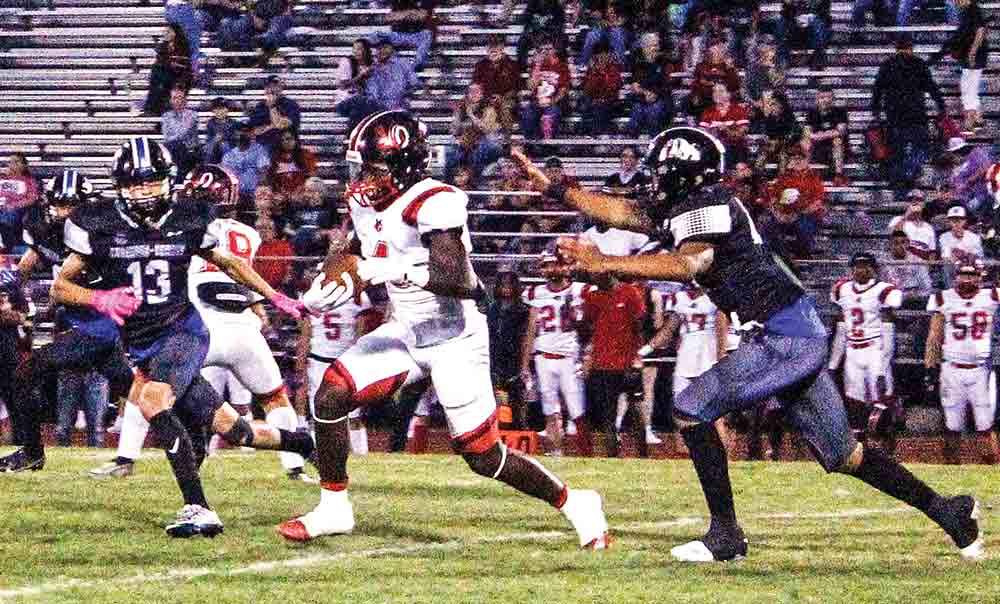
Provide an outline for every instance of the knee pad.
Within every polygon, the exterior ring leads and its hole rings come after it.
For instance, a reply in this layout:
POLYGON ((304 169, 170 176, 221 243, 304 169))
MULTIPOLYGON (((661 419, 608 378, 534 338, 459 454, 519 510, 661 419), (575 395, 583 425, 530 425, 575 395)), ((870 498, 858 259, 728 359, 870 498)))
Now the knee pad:
POLYGON ((501 442, 497 442, 494 446, 485 451, 480 453, 472 452, 465 452, 461 455, 472 471, 479 475, 489 478, 497 479, 506 464, 508 454, 508 450, 501 442))
POLYGON ((221 435, 224 440, 230 444, 236 446, 252 446, 253 442, 253 431, 249 422, 242 417, 238 417, 231 429, 221 435))
POLYGON ((323 380, 311 406, 311 411, 314 419, 321 423, 337 423, 347 420, 348 414, 357 406, 353 381, 346 373, 338 363, 333 363, 327 369, 324 374, 323 380))
POLYGON ((252 402, 255 412, 257 407, 260 407, 265 413, 282 406, 290 406, 290 402, 287 393, 287 389, 283 383, 280 387, 271 392, 262 394, 252 394, 252 402))

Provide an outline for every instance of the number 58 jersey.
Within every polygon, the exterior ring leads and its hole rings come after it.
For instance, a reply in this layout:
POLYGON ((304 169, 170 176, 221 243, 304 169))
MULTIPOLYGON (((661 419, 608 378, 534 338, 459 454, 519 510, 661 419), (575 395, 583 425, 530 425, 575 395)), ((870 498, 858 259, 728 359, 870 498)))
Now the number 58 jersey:
POLYGON ((928 311, 941 313, 945 318, 943 352, 944 361, 968 364, 986 364, 990 360, 994 313, 1000 305, 1000 292, 995 288, 983 288, 970 297, 963 297, 953 289, 944 290, 930 297, 927 307, 928 311))

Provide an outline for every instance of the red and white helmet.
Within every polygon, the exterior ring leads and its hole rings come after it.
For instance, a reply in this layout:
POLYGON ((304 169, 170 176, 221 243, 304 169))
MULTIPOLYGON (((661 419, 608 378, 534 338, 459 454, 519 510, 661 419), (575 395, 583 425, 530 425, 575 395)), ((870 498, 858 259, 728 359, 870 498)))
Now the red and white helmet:
POLYGON ((994 208, 1000 207, 1000 161, 990 166, 986 174, 987 184, 990 192, 993 196, 994 200, 994 208))

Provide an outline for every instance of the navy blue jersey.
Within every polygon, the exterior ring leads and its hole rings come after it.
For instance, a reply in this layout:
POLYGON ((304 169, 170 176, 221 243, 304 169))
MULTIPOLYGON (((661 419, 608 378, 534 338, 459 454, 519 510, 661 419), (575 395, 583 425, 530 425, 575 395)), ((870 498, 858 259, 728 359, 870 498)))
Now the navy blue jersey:
POLYGON ((23 219, 24 228, 22 238, 27 246, 36 252, 47 268, 60 266, 63 261, 68 254, 63 242, 63 229, 61 224, 53 221, 45 214, 45 210, 36 205, 29 208, 23 219))
POLYGON ((714 245, 714 259, 709 269, 697 277, 697 281, 714 304, 724 312, 736 312, 742 321, 764 322, 802 296, 804 292, 802 285, 783 262, 770 252, 743 203, 721 186, 710 186, 669 209, 668 218, 661 224, 662 238, 672 240, 673 246, 678 248, 688 241, 703 241, 714 245))
POLYGON ((185 201, 175 203, 155 229, 140 226, 119 210, 116 203, 107 202, 78 208, 65 223, 65 244, 69 250, 86 257, 88 273, 92 280, 98 280, 97 288, 108 290, 131 285, 142 302, 140 308, 127 319, 122 329, 123 338, 129 347, 144 347, 154 342, 173 324, 181 319, 192 308, 188 295, 187 273, 193 254, 214 248, 217 242, 206 230, 212 219, 210 208, 205 204, 185 201))

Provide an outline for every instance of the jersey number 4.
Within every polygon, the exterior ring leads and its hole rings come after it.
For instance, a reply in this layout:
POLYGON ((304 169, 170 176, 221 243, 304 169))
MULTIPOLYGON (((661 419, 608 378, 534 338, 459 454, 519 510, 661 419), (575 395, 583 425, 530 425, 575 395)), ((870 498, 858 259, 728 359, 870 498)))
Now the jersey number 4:
POLYGON ((141 294, 143 301, 149 304, 160 304, 167 301, 172 290, 169 263, 163 259, 152 259, 145 263, 138 261, 132 262, 127 269, 132 278, 132 286, 136 294, 141 294))

